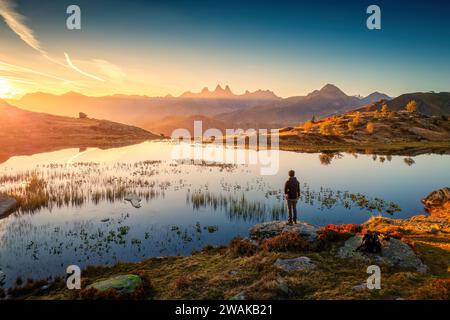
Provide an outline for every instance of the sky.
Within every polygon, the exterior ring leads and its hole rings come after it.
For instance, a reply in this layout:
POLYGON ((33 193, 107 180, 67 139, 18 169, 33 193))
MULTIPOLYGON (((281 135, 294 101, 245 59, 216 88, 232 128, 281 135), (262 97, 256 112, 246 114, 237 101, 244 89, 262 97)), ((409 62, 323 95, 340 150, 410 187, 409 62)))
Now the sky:
POLYGON ((366 95, 377 90, 394 97, 407 92, 428 91, 450 91, 450 1, 444 1, 332 1, 279 1, 250 0, 207 1, 69 0, 0 0, 0 98, 18 98, 26 93, 40 91, 58 94, 74 91, 93 96, 121 93, 153 96, 178 95, 186 91, 200 92, 203 87, 215 88, 216 84, 229 85, 234 93, 242 93, 246 90, 268 89, 283 97, 304 95, 329 83, 335 84, 349 95, 366 95), (81 30, 68 30, 66 26, 67 6, 77 4, 81 10, 81 30), (369 30, 366 26, 367 6, 377 4, 381 10, 381 30, 369 30))

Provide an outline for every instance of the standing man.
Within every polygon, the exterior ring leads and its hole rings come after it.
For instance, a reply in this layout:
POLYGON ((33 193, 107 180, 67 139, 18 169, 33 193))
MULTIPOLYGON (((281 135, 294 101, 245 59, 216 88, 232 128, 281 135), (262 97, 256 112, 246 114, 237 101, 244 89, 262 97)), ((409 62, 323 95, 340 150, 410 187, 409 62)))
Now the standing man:
POLYGON ((289 174, 289 179, 286 181, 284 190, 285 196, 287 200, 288 210, 289 215, 288 222, 291 226, 292 222, 297 223, 297 202, 300 196, 300 186, 299 182, 295 176, 295 171, 290 169, 289 174))

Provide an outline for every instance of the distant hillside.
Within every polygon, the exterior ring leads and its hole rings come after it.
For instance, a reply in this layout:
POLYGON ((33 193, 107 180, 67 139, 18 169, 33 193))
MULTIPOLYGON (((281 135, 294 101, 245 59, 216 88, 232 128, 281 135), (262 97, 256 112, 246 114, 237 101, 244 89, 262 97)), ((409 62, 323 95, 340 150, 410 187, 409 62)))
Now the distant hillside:
POLYGON ((0 117, 1 121, 0 134, 0 163, 13 155, 21 155, 67 148, 78 147, 76 148, 93 147, 106 148, 127 145, 136 143, 150 139, 160 138, 159 137, 145 130, 135 127, 103 120, 71 118, 27 111, 11 106, 0 99, 0 117))
POLYGON ((380 113, 364 111, 355 111, 340 115, 322 119, 313 123, 309 122, 293 127, 285 128, 280 131, 280 144, 282 149, 289 150, 313 152, 330 152, 353 151, 380 154, 408 154, 412 155, 430 152, 450 153, 450 118, 441 116, 429 116, 418 113, 409 113, 404 111, 396 112, 380 113))
POLYGON ((142 125, 146 127, 151 127, 153 132, 166 135, 167 136, 171 136, 172 132, 177 129, 186 129, 190 132, 191 136, 194 136, 194 121, 202 121, 202 132, 205 132, 206 130, 211 128, 218 129, 224 132, 228 127, 225 123, 212 117, 209 117, 201 115, 193 115, 191 116, 170 116, 165 118, 160 121, 142 125))
POLYGON ((382 105, 387 104, 390 110, 397 111, 404 110, 408 102, 412 100, 415 100, 417 104, 417 111, 424 114, 429 115, 443 115, 450 116, 450 92, 442 92, 440 93, 412 93, 404 94, 400 96, 389 101, 379 101, 371 104, 360 109, 362 111, 368 111, 381 110, 382 105))
POLYGON ((271 128, 279 126, 293 125, 310 119, 314 116, 319 118, 346 112, 364 104, 367 99, 375 98, 375 94, 363 99, 356 97, 347 95, 334 85, 328 84, 321 89, 312 92, 306 96, 292 97, 263 106, 258 106, 245 110, 232 112, 220 115, 218 119, 227 123, 231 123, 246 127, 264 127, 271 128))

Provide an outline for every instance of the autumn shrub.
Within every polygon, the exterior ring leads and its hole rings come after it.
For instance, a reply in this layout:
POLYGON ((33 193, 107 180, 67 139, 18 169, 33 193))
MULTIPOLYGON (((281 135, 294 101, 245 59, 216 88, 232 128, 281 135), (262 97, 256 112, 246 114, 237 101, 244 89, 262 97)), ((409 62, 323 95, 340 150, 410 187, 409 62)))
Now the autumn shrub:
POLYGON ((48 284, 47 280, 39 280, 35 281, 29 281, 23 285, 23 281, 16 281, 16 286, 8 290, 8 294, 11 298, 16 299, 26 298, 28 296, 40 295, 43 291, 40 289, 44 286, 48 284))
POLYGON ((303 127, 305 131, 306 132, 310 132, 311 128, 312 130, 313 125, 312 121, 307 121, 303 126, 303 127))
POLYGON ((310 243, 304 238, 297 233, 293 232, 286 232, 271 238, 266 239, 262 242, 262 246, 264 250, 271 251, 280 252, 301 251, 305 251, 310 249, 310 243))
POLYGON ((179 276, 175 281, 174 285, 176 290, 185 289, 191 286, 193 282, 191 277, 187 276, 179 276))
POLYGON ((239 236, 232 239, 228 247, 228 252, 230 256, 234 258, 246 256, 251 256, 255 254, 257 250, 257 246, 253 244, 248 240, 243 239, 239 236))
POLYGON ((333 133, 333 123, 330 121, 325 121, 320 124, 320 133, 323 135, 332 135, 333 133))
POLYGON ((446 278, 441 278, 439 279, 434 279, 429 282, 424 286, 417 289, 414 297, 415 299, 430 300, 450 300, 450 279, 446 278))
POLYGON ((413 113, 417 110, 417 104, 415 100, 412 100, 408 102, 405 108, 408 112, 413 113))
POLYGON ((350 224, 338 225, 330 224, 318 231, 318 238, 323 241, 330 242, 337 242, 344 241, 348 239, 358 233, 364 231, 361 225, 354 224, 350 224))
POLYGON ((366 129, 369 134, 373 134, 374 132, 374 124, 372 122, 368 122, 366 126, 366 129))

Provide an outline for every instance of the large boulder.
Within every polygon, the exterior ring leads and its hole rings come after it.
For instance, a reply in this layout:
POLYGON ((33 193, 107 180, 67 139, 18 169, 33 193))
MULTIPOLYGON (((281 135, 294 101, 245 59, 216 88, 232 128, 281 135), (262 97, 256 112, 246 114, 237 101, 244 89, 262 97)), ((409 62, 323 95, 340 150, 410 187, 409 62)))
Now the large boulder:
POLYGON ((106 291, 110 289, 113 289, 122 294, 132 294, 143 282, 139 276, 131 274, 123 275, 118 276, 105 280, 93 283, 87 287, 88 289, 92 288, 96 289, 100 291, 106 291))
POLYGON ((312 269, 316 267, 316 265, 312 262, 310 258, 305 256, 301 256, 303 257, 299 257, 290 259, 277 259, 274 265, 279 268, 285 271, 289 272, 298 271, 302 271, 312 269))
POLYGON ((431 192, 428 196, 421 200, 427 210, 429 210, 435 208, 443 207, 447 202, 450 202, 450 188, 447 187, 431 192))
POLYGON ((249 232, 252 239, 260 240, 261 239, 269 238, 285 233, 290 232, 299 234, 301 236, 306 238, 311 241, 317 238, 317 232, 320 228, 316 226, 311 225, 305 222, 299 222, 296 224, 290 225, 285 221, 271 221, 257 224, 251 228, 249 232))
POLYGON ((373 264, 384 264, 395 267, 401 268, 414 269, 421 273, 426 272, 427 268, 407 244, 397 239, 393 238, 389 240, 381 240, 382 249, 380 254, 363 253, 355 250, 361 243, 362 237, 358 235, 348 239, 342 247, 338 250, 337 255, 342 258, 349 258, 358 260, 373 264))
POLYGON ((5 196, 4 195, 0 195, 0 218, 1 218, 12 212, 16 207, 17 206, 17 202, 14 198, 5 196))

